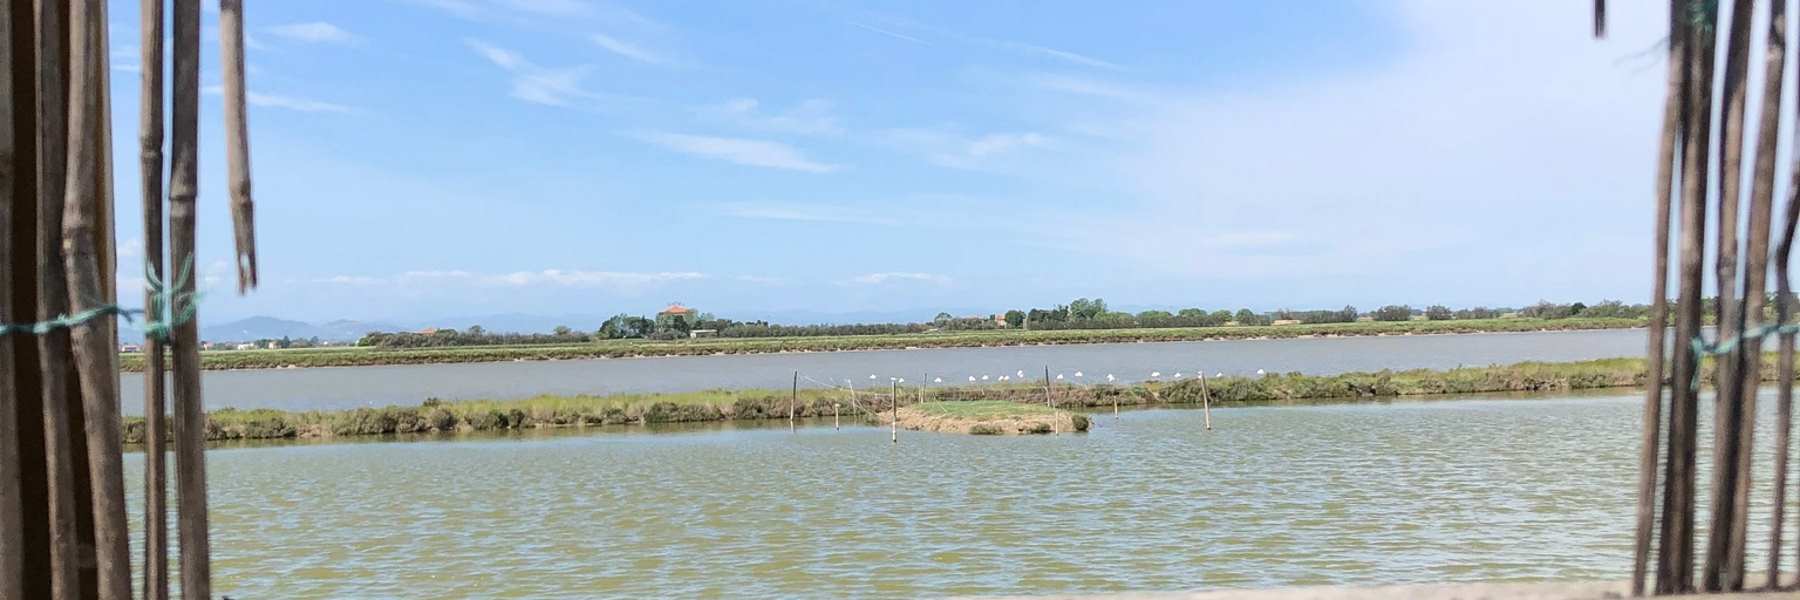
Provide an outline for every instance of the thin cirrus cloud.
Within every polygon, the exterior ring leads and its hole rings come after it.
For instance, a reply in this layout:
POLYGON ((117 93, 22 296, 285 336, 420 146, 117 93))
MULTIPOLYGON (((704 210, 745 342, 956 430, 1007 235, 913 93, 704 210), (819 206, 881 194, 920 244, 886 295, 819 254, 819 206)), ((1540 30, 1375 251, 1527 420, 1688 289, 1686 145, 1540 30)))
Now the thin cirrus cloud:
POLYGON ((880 272, 858 275, 843 282, 847 284, 858 285, 879 285, 899 283, 922 283, 942 286, 951 284, 951 278, 944 275, 919 272, 880 272))
POLYGON ((830 101, 816 98, 805 100, 786 110, 775 112, 763 111, 760 102, 753 98, 734 98, 723 103, 704 107, 696 111, 703 118, 714 121, 729 123, 747 129, 772 133, 803 135, 838 135, 844 133, 844 128, 833 112, 834 105, 830 101))
POLYGON ((643 141, 673 151, 696 156, 721 160, 741 165, 816 173, 828 173, 841 169, 840 165, 817 162, 808 158, 800 151, 786 144, 761 140, 662 132, 644 132, 634 136, 643 141))
POLYGON ((314 279, 313 283, 359 286, 393 285, 402 286, 461 285, 501 287, 640 288, 686 281, 709 279, 710 275, 698 272, 637 272, 546 269, 535 271, 517 271, 506 273, 479 273, 462 270, 420 270, 408 271, 389 277, 378 277, 355 275, 336 275, 314 279))
POLYGON ((530 103, 560 107, 573 106, 577 101, 602 99, 607 95, 588 90, 581 85, 589 69, 585 66, 554 68, 540 66, 529 61, 522 54, 475 39, 466 39, 464 43, 481 56, 511 75, 510 95, 516 99, 530 103))
POLYGON ((851 209, 827 205, 742 202, 732 202, 716 205, 716 213, 722 216, 743 219, 785 221, 815 223, 839 223, 885 225, 899 224, 896 219, 869 214, 851 209))
POLYGON ((589 36, 590 41, 601 48, 619 56, 642 63, 654 65, 667 65, 672 63, 671 59, 659 53, 652 51, 641 46, 612 36, 596 33, 589 36))
POLYGON ((1033 132, 1007 133, 992 133, 976 136, 969 136, 949 131, 934 129, 893 129, 884 134, 890 142, 922 154, 929 162, 944 167, 967 170, 982 170, 990 167, 996 162, 1027 149, 1049 146, 1052 141, 1049 137, 1033 132))
MULTIPOLYGON (((303 98, 246 91, 246 102, 254 106, 312 113, 355 113, 355 108, 340 104, 303 98)), ((204 93, 217 96, 223 94, 222 86, 214 85, 203 88, 204 93)))
POLYGON ((929 42, 919 38, 872 25, 855 21, 847 21, 849 25, 868 31, 893 38, 922 45, 930 45, 929 42))
POLYGON ((280 25, 268 28, 269 33, 288 40, 305 43, 346 45, 355 41, 355 37, 347 31, 337 26, 327 22, 318 21, 314 22, 295 23, 280 25))

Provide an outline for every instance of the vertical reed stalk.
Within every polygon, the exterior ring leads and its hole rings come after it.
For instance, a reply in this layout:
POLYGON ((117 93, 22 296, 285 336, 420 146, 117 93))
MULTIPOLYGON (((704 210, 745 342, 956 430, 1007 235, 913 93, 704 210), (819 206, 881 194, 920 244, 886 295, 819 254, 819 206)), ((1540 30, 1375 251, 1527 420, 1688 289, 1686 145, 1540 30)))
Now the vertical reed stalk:
MULTIPOLYGON (((0 600, 24 600, 24 547, 21 455, 19 442, 17 385, 14 370, 13 336, 0 336, 0 600)), ((6 194, 6 201, 0 203, 0 232, 12 233, 12 206, 18 186, 15 164, 17 145, 14 139, 14 90, 10 73, 0 77, 0 193, 6 194)), ((11 243, 0 241, 0 322, 15 322, 10 292, 15 284, 12 268, 11 243)), ((11 15, 0 12, 0 64, 13 66, 11 15)))
MULTIPOLYGON (((172 336, 172 357, 174 380, 173 419, 176 466, 181 582, 184 598, 211 598, 204 436, 205 415, 201 395, 197 316, 175 325, 172 336)), ((191 274, 199 266, 195 251, 195 203, 197 192, 200 0, 174 0, 172 141, 169 215, 170 257, 177 271, 188 269, 189 277, 177 277, 176 297, 190 299, 197 279, 191 274)), ((172 311, 179 313, 184 307, 174 306, 172 311)))
POLYGON ((248 145, 242 0, 220 0, 219 26, 220 30, 223 99, 229 184, 235 241, 236 262, 239 278, 239 292, 243 293, 257 285, 257 268, 248 145))
POLYGON ((1660 442, 1666 338, 1671 203, 1673 195, 1677 141, 1679 137, 1683 65, 1681 60, 1686 28, 1681 23, 1682 0, 1672 0, 1670 10, 1670 39, 1668 61, 1668 87, 1665 100, 1663 127, 1658 154, 1655 207, 1653 288, 1649 318, 1646 369, 1646 394, 1643 417, 1638 479, 1638 497, 1631 590, 1633 596, 1643 596, 1653 532, 1657 475, 1657 452, 1660 442))
POLYGON ((1210 416, 1210 394, 1204 373, 1200 371, 1199 377, 1203 398, 1203 413, 1205 430, 1210 431, 1212 428, 1210 416))
POLYGON ((1699 1, 1697 10, 1687 9, 1697 4, 1689 1, 1679 13, 1690 29, 1684 49, 1686 67, 1683 118, 1680 250, 1680 277, 1676 337, 1678 349, 1673 378, 1668 451, 1664 480, 1665 486, 1661 543, 1658 548, 1657 593, 1692 592, 1693 586, 1694 505, 1698 391, 1688 384, 1700 368, 1698 357, 1686 350, 1686 344, 1700 333, 1708 165, 1713 57, 1716 42, 1712 24, 1716 22, 1717 5, 1699 1))
MULTIPOLYGON (((164 0, 141 0, 141 37, 140 146, 145 272, 159 281, 166 281, 163 256, 163 218, 164 68, 163 44, 164 30, 164 0)), ((168 596, 167 487, 164 355, 164 343, 154 335, 144 339, 145 494, 145 571, 143 597, 147 600, 166 600, 168 596)), ((146 289, 145 306, 150 312, 150 319, 162 319, 161 300, 153 291, 146 289)))
MULTIPOLYGON (((66 292, 72 312, 86 311, 113 304, 102 280, 111 275, 104 272, 99 221, 104 199, 97 184, 102 160, 101 124, 108 116, 102 113, 100 73, 105 61, 102 39, 105 27, 98 0, 74 0, 69 6, 69 68, 68 157, 62 227, 62 257, 68 278, 66 292)), ((82 400, 94 527, 98 596, 103 600, 128 600, 131 596, 130 564, 118 409, 116 352, 108 323, 114 316, 101 316, 71 328, 72 347, 82 400)))

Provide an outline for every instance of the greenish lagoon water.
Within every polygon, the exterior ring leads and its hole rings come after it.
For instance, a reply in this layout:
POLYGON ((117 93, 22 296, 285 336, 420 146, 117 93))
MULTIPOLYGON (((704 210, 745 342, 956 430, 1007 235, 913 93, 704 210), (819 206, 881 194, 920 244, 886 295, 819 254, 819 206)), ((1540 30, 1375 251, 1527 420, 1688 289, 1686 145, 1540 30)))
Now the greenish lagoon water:
MULTIPOLYGON (((1218 409, 1209 433, 1198 410, 1144 410, 1099 416, 1091 433, 1028 437, 981 437, 903 432, 896 446, 885 428, 808 423, 791 432, 785 424, 714 424, 649 431, 633 428, 367 442, 224 447, 209 452, 215 589, 235 598, 897 597, 1064 593, 1430 581, 1618 579, 1628 574, 1640 394, 1623 390, 1600 395, 1507 397, 1218 409)), ((127 456, 134 524, 141 528, 142 454, 127 456)), ((1766 451, 1751 550, 1757 554, 1766 535, 1766 451)))

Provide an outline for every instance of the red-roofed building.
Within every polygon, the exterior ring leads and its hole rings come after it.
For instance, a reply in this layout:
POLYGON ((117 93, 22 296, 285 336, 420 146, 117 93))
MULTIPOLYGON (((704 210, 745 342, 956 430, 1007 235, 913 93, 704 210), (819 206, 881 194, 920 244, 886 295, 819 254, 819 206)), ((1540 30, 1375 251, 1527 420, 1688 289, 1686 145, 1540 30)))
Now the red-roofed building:
POLYGON ((698 311, 677 302, 669 305, 657 314, 655 320, 658 330, 674 330, 686 333, 692 330, 700 318, 698 311))

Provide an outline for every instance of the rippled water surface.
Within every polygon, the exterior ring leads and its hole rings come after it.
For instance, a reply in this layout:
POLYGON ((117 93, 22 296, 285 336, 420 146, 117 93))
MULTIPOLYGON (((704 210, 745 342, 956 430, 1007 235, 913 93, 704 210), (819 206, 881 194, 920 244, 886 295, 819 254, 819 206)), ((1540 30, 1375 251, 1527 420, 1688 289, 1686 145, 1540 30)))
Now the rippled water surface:
MULTIPOLYGON (((895 446, 884 429, 810 424, 799 428, 715 425, 652 433, 639 429, 401 442, 297 445, 219 449, 208 453, 217 591, 237 598, 713 596, 810 597, 1089 592, 1365 582, 1621 578, 1628 571, 1639 403, 1633 393, 1600 396, 1473 399, 1219 409, 1209 434, 1195 410, 1152 410, 1100 415, 1090 434, 1007 438, 905 433, 895 446)), ((141 491, 141 454, 129 461, 132 493, 141 491)), ((1751 540, 1766 535, 1760 516, 1751 540)))

